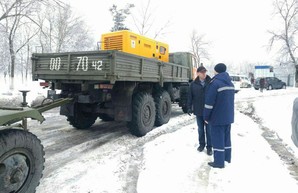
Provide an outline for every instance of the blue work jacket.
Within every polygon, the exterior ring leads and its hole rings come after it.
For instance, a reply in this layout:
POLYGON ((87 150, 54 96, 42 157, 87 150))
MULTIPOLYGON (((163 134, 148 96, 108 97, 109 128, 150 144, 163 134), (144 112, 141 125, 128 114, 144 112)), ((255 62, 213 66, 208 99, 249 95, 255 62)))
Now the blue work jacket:
POLYGON ((234 122, 234 101, 235 89, 230 77, 228 73, 227 72, 223 72, 214 76, 210 81, 206 95, 203 115, 205 120, 212 126, 213 125, 225 125, 230 124, 234 122))

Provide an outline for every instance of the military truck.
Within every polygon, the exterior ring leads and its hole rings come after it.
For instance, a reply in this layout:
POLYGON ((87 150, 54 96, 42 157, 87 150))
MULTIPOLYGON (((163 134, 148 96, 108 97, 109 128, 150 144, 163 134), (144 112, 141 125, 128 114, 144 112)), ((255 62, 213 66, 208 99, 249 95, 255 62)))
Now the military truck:
POLYGON ((137 136, 143 136, 155 126, 161 126, 169 121, 171 114, 171 104, 177 102, 186 113, 187 89, 188 91, 189 83, 193 78, 192 68, 195 64, 190 53, 174 53, 170 55, 171 62, 168 63, 135 55, 113 50, 114 51, 98 51, 63 53, 41 54, 33 54, 32 59, 33 66, 32 71, 34 80, 45 80, 47 84, 41 85, 46 87, 49 82, 49 86, 53 91, 59 90, 60 94, 51 96, 63 98, 69 97, 74 98, 74 102, 61 106, 59 114, 67 116, 67 119, 71 125, 78 129, 85 129, 90 128, 98 117, 104 121, 126 121, 131 133, 137 136))
MULTIPOLYGON (((57 53, 34 53, 32 56, 32 68, 33 80, 45 80, 44 86, 49 86, 51 89, 52 98, 58 97, 63 98, 70 97, 74 99, 72 103, 60 107, 60 114, 67 116, 67 119, 74 128, 81 129, 86 129, 91 127, 95 122, 98 117, 104 121, 125 121, 132 134, 139 136, 143 136, 154 128, 154 126, 160 126, 168 122, 171 116, 172 103, 178 103, 185 113, 186 109, 187 91, 189 87, 189 83, 194 77, 193 69, 197 67, 191 54, 186 52, 181 52, 169 54, 169 62, 165 62, 156 58, 145 57, 119 50, 100 50, 96 51, 57 53), (60 93, 56 94, 57 89, 60 93)), ((134 35, 130 45, 136 48, 143 42, 134 35)), ((157 52, 161 50, 163 55, 167 50, 164 45, 160 50, 157 42, 154 46, 157 52)), ((110 40, 110 44, 115 46, 119 44, 123 45, 124 41, 119 42, 110 40)), ((145 44, 151 44, 148 40, 145 44)))

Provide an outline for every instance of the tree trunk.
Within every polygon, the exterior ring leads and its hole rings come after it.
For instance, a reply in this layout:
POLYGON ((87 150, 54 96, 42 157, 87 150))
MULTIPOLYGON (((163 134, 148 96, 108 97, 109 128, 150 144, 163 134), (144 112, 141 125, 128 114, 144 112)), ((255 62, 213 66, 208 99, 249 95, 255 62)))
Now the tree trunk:
POLYGON ((27 48, 27 60, 26 58, 27 61, 26 62, 25 75, 25 79, 27 82, 28 76, 29 67, 30 57, 30 46, 28 43, 27 48))
POLYGON ((11 61, 10 76, 11 77, 13 78, 14 77, 15 67, 15 53, 13 45, 13 40, 11 39, 9 39, 9 48, 11 61))
POLYGON ((297 66, 296 64, 295 77, 295 82, 297 86, 298 83, 298 73, 297 66))
POLYGON ((9 90, 14 91, 14 77, 9 77, 9 90))

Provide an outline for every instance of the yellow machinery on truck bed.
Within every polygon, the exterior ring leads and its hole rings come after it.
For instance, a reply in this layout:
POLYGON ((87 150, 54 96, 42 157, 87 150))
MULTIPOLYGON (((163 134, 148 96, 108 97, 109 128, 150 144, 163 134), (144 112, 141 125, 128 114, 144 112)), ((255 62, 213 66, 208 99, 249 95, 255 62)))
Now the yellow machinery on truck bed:
POLYGON ((109 32, 111 33, 102 34, 101 39, 102 44, 101 49, 104 50, 117 50, 149 58, 154 58, 164 62, 169 62, 169 48, 168 44, 157 41, 138 34, 132 32, 127 30, 122 30, 124 31, 109 32))

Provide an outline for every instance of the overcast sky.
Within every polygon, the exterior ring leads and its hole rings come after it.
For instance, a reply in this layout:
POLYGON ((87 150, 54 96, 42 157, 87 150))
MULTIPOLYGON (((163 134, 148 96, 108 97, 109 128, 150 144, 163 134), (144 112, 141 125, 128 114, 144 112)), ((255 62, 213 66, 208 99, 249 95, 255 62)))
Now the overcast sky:
MULTIPOLYGON (((274 52, 268 52, 267 47, 270 36, 267 31, 277 27, 274 17, 273 0, 185 0, 181 1, 165 0, 151 0, 151 10, 154 23, 148 37, 152 36, 154 32, 170 20, 170 26, 165 29, 166 34, 157 38, 157 40, 168 43, 170 48, 170 52, 181 51, 190 51, 190 35, 194 28, 201 34, 205 34, 205 39, 212 43, 209 49, 211 61, 204 61, 210 64, 224 62, 233 65, 244 63, 263 63, 272 65, 274 52)), ((71 3, 75 8, 75 10, 81 14, 94 32, 95 37, 99 40, 102 33, 109 32, 113 24, 111 15, 108 9, 115 3, 119 8, 123 8, 127 3, 133 3, 136 7, 130 10, 135 17, 139 16, 140 10, 145 7, 147 0, 72 0, 71 3)), ((126 24, 132 31, 137 32, 136 28, 130 16, 126 24)))

